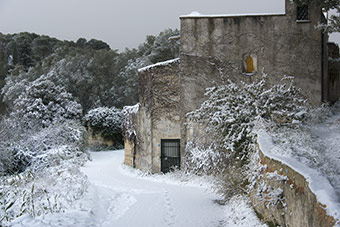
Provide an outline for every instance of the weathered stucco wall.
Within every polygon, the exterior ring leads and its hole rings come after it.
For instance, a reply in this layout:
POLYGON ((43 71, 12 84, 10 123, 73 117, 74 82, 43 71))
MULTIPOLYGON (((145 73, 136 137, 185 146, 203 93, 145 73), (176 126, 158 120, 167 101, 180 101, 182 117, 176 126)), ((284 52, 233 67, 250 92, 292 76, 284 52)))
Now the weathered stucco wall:
POLYGON ((266 157, 260 150, 260 161, 262 166, 264 166, 262 174, 263 177, 257 179, 255 187, 250 195, 253 205, 258 214, 263 218, 265 222, 271 222, 280 226, 295 227, 319 227, 321 226, 326 227, 333 226, 337 223, 332 216, 327 215, 325 208, 327 207, 318 201, 316 195, 310 190, 309 185, 305 177, 288 166, 276 160, 266 157))
POLYGON ((131 165, 133 162, 136 168, 156 173, 161 171, 161 139, 180 139, 180 133, 179 100, 180 97, 179 84, 179 59, 165 63, 147 67, 139 71, 139 88, 140 106, 137 115, 137 119, 134 119, 137 125, 136 130, 137 138, 137 142, 126 141, 125 154, 126 152, 126 164, 131 165), (131 155, 135 148, 135 152, 134 157, 131 161, 131 155))
MULTIPOLYGON (((185 81, 197 76, 201 79, 190 87, 198 86, 202 81, 201 88, 206 85, 211 86, 222 80, 229 78, 233 79, 252 80, 246 75, 242 76, 244 55, 257 55, 257 71, 256 76, 261 76, 262 70, 269 75, 273 82, 285 75, 295 76, 297 85, 301 88, 307 98, 314 103, 319 103, 321 95, 321 70, 322 54, 321 50, 322 42, 322 33, 314 27, 321 21, 321 9, 310 7, 310 22, 296 22, 296 6, 287 0, 286 15, 252 16, 218 17, 181 17, 181 75, 183 79, 180 84, 185 87, 193 82, 185 81)), ((201 93, 200 90, 194 93, 201 93)))
POLYGON ((294 76, 296 85, 301 88, 304 96, 314 104, 321 104, 321 84, 322 68, 322 33, 314 28, 322 18, 321 9, 314 7, 309 8, 310 21, 296 22, 296 5, 292 4, 286 0, 286 15, 238 16, 187 16, 181 17, 181 45, 180 84, 181 100, 180 104, 181 118, 181 151, 183 151, 187 140, 186 114, 198 108, 206 98, 204 94, 207 87, 217 86, 225 82, 229 79, 234 82, 241 81, 250 82, 262 76, 262 70, 268 75, 269 82, 275 83, 285 75, 294 76), (247 74, 244 68, 244 58, 250 55, 254 56, 255 65, 257 69, 252 75, 247 74))
POLYGON ((136 152, 135 167, 142 170, 151 172, 152 161, 151 148, 151 140, 152 136, 151 123, 151 114, 148 108, 144 106, 141 105, 139 109, 138 115, 137 132, 138 143, 136 148, 136 152))
POLYGON ((132 141, 134 140, 124 139, 124 164, 135 168, 135 143, 132 141))
POLYGON ((146 136, 150 137, 150 127, 151 123, 150 118, 147 114, 145 110, 141 105, 137 104, 137 105, 123 108, 123 126, 124 148, 124 163, 134 168, 137 168, 146 171, 151 171, 151 155, 144 151, 148 148, 150 148, 150 140, 143 140, 146 136), (139 127, 142 123, 145 127, 139 127))

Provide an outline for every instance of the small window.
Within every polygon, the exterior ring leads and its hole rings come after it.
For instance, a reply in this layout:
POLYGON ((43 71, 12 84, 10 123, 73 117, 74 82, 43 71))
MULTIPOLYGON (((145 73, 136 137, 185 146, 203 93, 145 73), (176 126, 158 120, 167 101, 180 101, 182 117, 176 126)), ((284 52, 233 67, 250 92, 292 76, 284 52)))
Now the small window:
POLYGON ((243 73, 245 73, 247 75, 253 75, 257 73, 257 56, 254 54, 245 54, 243 58, 243 73))
POLYGON ((309 20, 309 16, 308 5, 304 5, 302 6, 298 6, 297 9, 297 21, 307 21, 309 20))

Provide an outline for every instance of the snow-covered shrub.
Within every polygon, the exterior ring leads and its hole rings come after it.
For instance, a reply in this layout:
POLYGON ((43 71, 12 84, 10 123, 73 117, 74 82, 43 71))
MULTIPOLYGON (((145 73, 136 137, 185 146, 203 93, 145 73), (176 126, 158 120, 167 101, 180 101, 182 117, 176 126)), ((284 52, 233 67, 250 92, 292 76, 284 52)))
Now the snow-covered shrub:
POLYGON ((0 135, 10 135, 2 137, 4 140, 0 141, 0 196, 0 222, 4 225, 13 219, 22 215, 27 214, 34 216, 52 212, 59 212, 66 208, 71 206, 74 200, 80 198, 86 188, 86 179, 84 175, 79 172, 79 166, 83 164, 88 159, 88 155, 85 150, 87 138, 86 131, 79 121, 65 120, 64 122, 52 124, 47 127, 42 128, 22 130, 20 120, 16 118, 6 118, 1 121, 1 126, 6 126, 0 130, 0 135))
POLYGON ((7 104, 9 116, 2 116, 0 124, 0 222, 2 226, 8 224, 10 220, 25 214, 34 216, 49 212, 55 212, 62 211, 63 207, 71 205, 74 200, 80 197, 86 187, 86 178, 79 171, 79 167, 88 159, 88 155, 85 151, 87 139, 86 130, 80 123, 82 109, 80 105, 58 80, 58 75, 53 72, 42 75, 35 70, 9 76, 6 80, 6 84, 2 90, 3 101, 7 104))
POLYGON ((11 75, 7 76, 5 80, 5 84, 1 89, 2 101, 6 103, 9 108, 12 108, 15 100, 16 98, 17 100, 18 96, 24 92, 29 83, 29 82, 25 77, 29 72, 27 73, 22 75, 16 76, 11 75))
POLYGON ((42 169, 60 164, 64 160, 72 160, 72 162, 78 162, 78 164, 82 164, 87 159, 86 148, 87 136, 85 128, 78 122, 69 120, 64 122, 51 125, 48 127, 37 130, 29 130, 23 131, 20 126, 20 120, 16 118, 12 119, 2 119, 1 124, 6 127, 1 130, 1 134, 7 134, 14 136, 10 138, 3 137, 4 140, 0 141, 0 170, 5 173, 13 173, 25 171, 28 167, 31 169, 42 169))
POLYGON ((44 169, 50 167, 60 165, 65 162, 69 162, 81 165, 85 163, 87 159, 86 146, 87 140, 87 136, 85 128, 81 126, 79 122, 67 121, 66 122, 53 125, 43 129, 25 140, 25 144, 21 145, 23 148, 14 156, 21 160, 23 156, 30 160, 30 168, 35 171, 44 169))
POLYGON ((86 177, 79 169, 78 165, 67 163, 55 167, 47 168, 43 171, 39 172, 26 171, 19 174, 4 176, 0 176, 0 222, 2 226, 10 226, 10 221, 23 215, 29 215, 33 217, 56 212, 62 212, 67 209, 73 208, 74 201, 81 198, 87 190, 87 181, 86 177))
POLYGON ((94 134, 100 134, 104 139, 108 139, 113 141, 114 142, 118 145, 122 145, 122 117, 121 110, 118 109, 114 107, 109 108, 107 107, 98 107, 100 108, 93 109, 88 112, 85 116, 84 119, 86 123, 86 125, 92 129, 94 134))
POLYGON ((239 186, 246 183, 245 168, 247 166, 249 153, 255 150, 255 136, 253 129, 256 120, 261 119, 265 121, 269 121, 279 125, 287 125, 302 120, 308 109, 305 99, 300 96, 297 88, 293 86, 293 77, 284 77, 281 82, 270 86, 267 81, 265 74, 261 79, 249 84, 241 82, 238 84, 230 81, 226 84, 218 87, 208 88, 206 93, 207 99, 198 110, 191 112, 187 116, 191 121, 200 123, 206 125, 206 132, 210 138, 214 138, 213 144, 207 146, 208 148, 205 153, 201 151, 204 155, 197 159, 197 151, 202 147, 193 147, 189 144, 186 148, 186 162, 196 162, 196 166, 208 166, 208 172, 202 167, 203 173, 208 173, 212 172, 216 174, 223 172, 223 176, 229 178, 227 184, 234 185, 233 181, 239 186), (210 160, 214 160, 216 156, 223 157, 224 169, 219 165, 212 165, 210 160), (232 176, 240 176, 236 178, 242 178, 239 182, 232 179, 232 176), (219 153, 225 153, 223 156, 219 153))
POLYGON ((268 227, 268 225, 261 222, 257 216, 253 207, 247 196, 235 195, 228 201, 225 207, 226 221, 223 226, 228 226, 249 227, 268 227))
POLYGON ((192 142, 188 142, 186 146, 186 157, 184 160, 184 172, 190 172, 196 174, 204 173, 207 174, 216 174, 223 173, 228 163, 224 163, 228 160, 225 152, 222 152, 213 148, 213 144, 207 148, 202 146, 203 145, 198 145, 192 142))
POLYGON ((118 109, 114 107, 109 108, 107 107, 101 107, 91 110, 85 115, 84 120, 93 127, 102 129, 105 131, 102 133, 106 133, 109 135, 119 133, 121 132, 121 128, 122 120, 121 110, 118 109))

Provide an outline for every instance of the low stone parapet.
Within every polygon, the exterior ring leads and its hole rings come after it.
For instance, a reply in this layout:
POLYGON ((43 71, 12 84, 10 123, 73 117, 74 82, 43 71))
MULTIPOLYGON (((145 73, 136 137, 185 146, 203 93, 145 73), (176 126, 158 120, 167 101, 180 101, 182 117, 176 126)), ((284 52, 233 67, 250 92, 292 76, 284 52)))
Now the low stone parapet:
MULTIPOLYGON (((327 209, 331 209, 325 204, 321 203, 316 195, 310 188, 310 184, 303 175, 291 167, 284 163, 271 157, 266 156, 262 150, 260 145, 258 145, 260 157, 259 160, 262 167, 261 173, 258 177, 255 185, 250 194, 250 197, 253 204, 254 208, 258 215, 264 222, 273 224, 274 225, 296 227, 321 227, 319 226, 327 227, 340 225, 340 222, 327 212, 327 209)), ((336 211, 332 213, 339 213, 340 210, 336 211)))

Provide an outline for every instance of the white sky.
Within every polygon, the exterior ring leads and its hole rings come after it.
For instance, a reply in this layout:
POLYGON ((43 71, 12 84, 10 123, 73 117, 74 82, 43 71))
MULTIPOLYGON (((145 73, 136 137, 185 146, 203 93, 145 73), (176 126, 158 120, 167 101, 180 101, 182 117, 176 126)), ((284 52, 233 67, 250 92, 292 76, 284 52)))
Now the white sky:
POLYGON ((25 31, 48 35, 59 39, 76 40, 81 37, 88 39, 94 38, 105 41, 114 49, 122 50, 126 47, 131 48, 136 47, 145 40, 146 35, 155 35, 167 28, 179 28, 179 16, 188 14, 194 11, 198 11, 203 14, 222 14, 245 13, 280 13, 284 12, 284 0, 175 0, 165 1, 159 0, 0 0, 0 32, 5 33, 15 33, 25 31))

